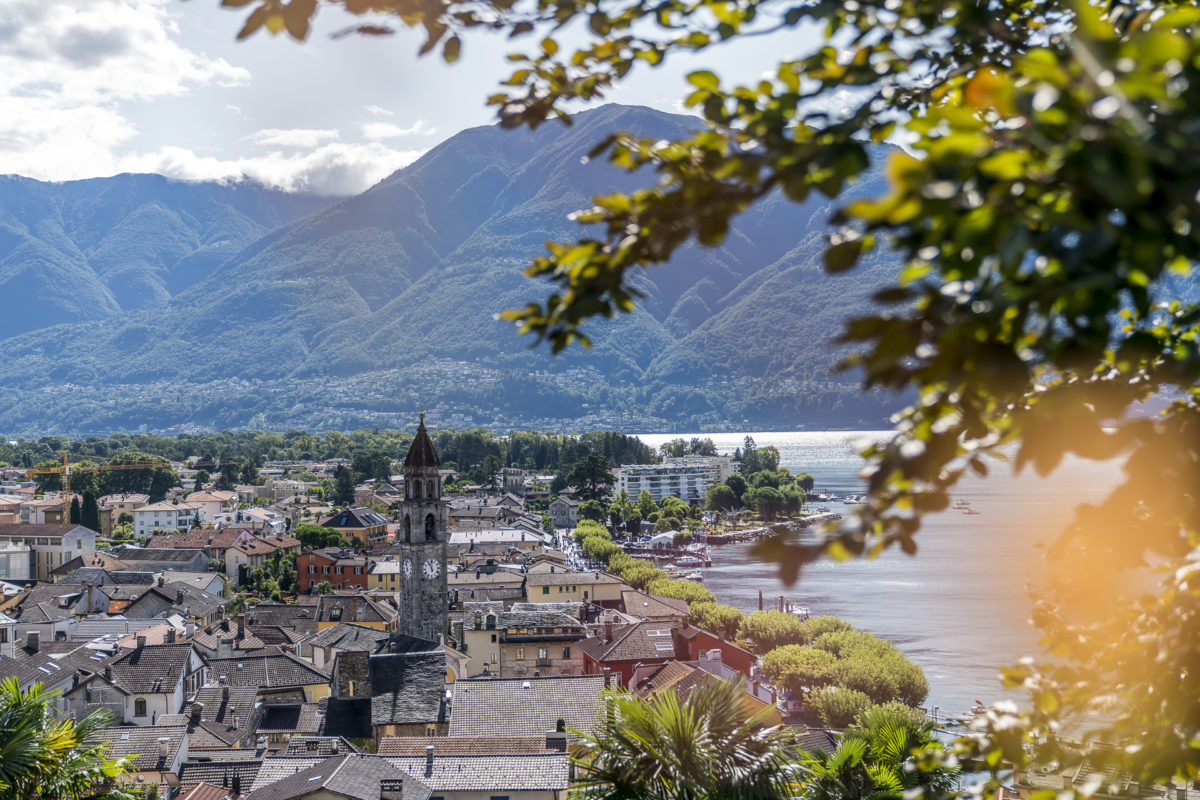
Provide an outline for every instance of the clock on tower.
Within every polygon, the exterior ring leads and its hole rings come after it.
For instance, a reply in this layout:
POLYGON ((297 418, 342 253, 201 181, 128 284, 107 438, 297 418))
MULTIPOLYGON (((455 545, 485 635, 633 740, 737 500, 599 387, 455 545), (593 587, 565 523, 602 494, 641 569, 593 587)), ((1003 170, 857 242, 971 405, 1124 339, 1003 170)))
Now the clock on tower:
POLYGON ((422 413, 417 432, 404 462, 405 490, 398 541, 403 568, 401 583, 398 630, 402 634, 437 642, 448 632, 448 594, 446 566, 448 514, 441 490, 440 461, 425 427, 422 413))

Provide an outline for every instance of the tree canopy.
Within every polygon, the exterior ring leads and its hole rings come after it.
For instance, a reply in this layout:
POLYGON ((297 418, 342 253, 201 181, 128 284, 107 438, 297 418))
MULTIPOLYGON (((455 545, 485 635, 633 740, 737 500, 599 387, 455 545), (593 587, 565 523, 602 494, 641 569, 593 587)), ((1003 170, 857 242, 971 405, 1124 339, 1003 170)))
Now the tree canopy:
MULTIPOLYGON (((597 144, 593 155, 654 182, 645 189, 599 197, 577 219, 588 227, 578 242, 551 242, 526 272, 551 283, 549 293, 507 316, 556 351, 586 338, 591 321, 635 308, 641 271, 663 263, 684 244, 716 245, 750 205, 780 194, 796 202, 821 194, 838 208, 824 266, 837 274, 887 250, 902 264, 892 285, 877 291, 878 313, 850 321, 840 339, 856 348, 847 365, 862 371, 865 388, 908 389, 918 400, 898 418, 895 437, 866 449, 869 501, 824 543, 775 547, 785 580, 794 581, 804 563, 820 557, 871 555, 895 544, 913 554, 923 514, 946 508, 954 486, 967 471, 983 474, 1011 452, 1016 467, 1050 473, 1066 455, 1125 461, 1125 481, 1105 501, 1081 509, 1050 553, 1058 566, 1035 615, 1061 660, 1012 668, 1007 680, 1032 692, 1034 711, 988 718, 983 736, 959 744, 962 751, 1026 764, 1025 741, 1053 735, 1061 718, 1103 711, 1109 741, 1137 740, 1130 769, 1143 782, 1192 777, 1200 766, 1189 712, 1200 689, 1194 658, 1200 468, 1200 311, 1192 290, 1200 243, 1200 139, 1193 134, 1200 122, 1200 8, 1195 4, 1097 0, 996 3, 863 0, 845 3, 587 0, 465 2, 458 0, 345 1, 350 13, 381 12, 357 30, 385 34, 389 23, 424 29, 428 50, 457 61, 468 30, 487 29, 537 41, 490 100, 504 126, 537 126, 676 56, 703 53, 732 39, 817 25, 825 44, 781 59, 776 70, 751 86, 726 85, 709 69, 691 72, 685 103, 707 123, 691 137, 671 142, 618 133, 597 144), (1132 599, 1100 621, 1085 618, 1089 586, 1114 584, 1120 571, 1152 559, 1166 568, 1159 595, 1132 599), (888 159, 889 194, 848 202, 845 189, 870 166, 869 145, 898 138, 908 147, 888 159), (565 51, 552 34, 576 21, 585 41, 565 51), (1164 409, 1155 417, 1140 408, 1151 399, 1164 409)), ((316 1, 236 0, 251 9, 240 37, 262 29, 305 38, 316 1)))

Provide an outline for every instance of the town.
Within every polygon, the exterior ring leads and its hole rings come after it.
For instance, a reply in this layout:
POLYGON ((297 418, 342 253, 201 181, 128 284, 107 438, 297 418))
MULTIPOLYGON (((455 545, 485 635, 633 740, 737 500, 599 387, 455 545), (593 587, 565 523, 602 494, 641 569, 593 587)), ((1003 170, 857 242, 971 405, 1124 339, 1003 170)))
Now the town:
POLYGON ((757 630, 760 643, 788 644, 787 628, 817 622, 836 632, 850 626, 807 619, 807 610, 770 610, 747 616, 721 605, 697 581, 707 550, 693 537, 721 516, 704 507, 752 500, 741 468, 778 467, 769 452, 724 456, 689 453, 682 440, 658 463, 611 467, 593 453, 570 471, 577 485, 549 491, 556 478, 513 467, 495 470, 488 485, 467 484, 440 460, 423 418, 403 461, 385 464, 388 480, 365 480, 340 507, 320 498, 320 480, 349 476, 347 460, 265 463, 250 483, 228 485, 229 464, 197 460, 170 464, 174 484, 153 502, 147 491, 81 496, 71 489, 106 471, 117 478, 147 464, 10 468, 0 473, 0 676, 25 691, 38 684, 51 696, 55 715, 81 720, 100 709, 109 721, 87 741, 133 761, 122 780, 152 796, 190 800, 334 796, 374 798, 559 798, 577 777, 572 755, 581 736, 598 732, 609 692, 622 689, 641 699, 689 694, 715 685, 735 687, 748 722, 796 726, 810 746, 835 747, 830 728, 807 711, 795 683, 737 634, 757 630), (609 530, 596 516, 611 524, 623 502, 626 520, 609 530))

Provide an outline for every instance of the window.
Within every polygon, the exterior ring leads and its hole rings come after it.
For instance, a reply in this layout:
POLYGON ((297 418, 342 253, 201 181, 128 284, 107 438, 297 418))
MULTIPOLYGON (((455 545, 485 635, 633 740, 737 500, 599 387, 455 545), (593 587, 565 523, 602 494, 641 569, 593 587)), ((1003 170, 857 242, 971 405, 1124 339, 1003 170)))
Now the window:
POLYGON ((491 642, 496 644, 497 640, 497 634, 493 633, 492 635, 491 633, 491 642))
POLYGON ((428 514, 425 519, 425 541, 434 541, 436 538, 436 521, 433 514, 428 514))
POLYGON ((340 575, 343 574, 343 567, 341 566, 337 566, 336 569, 336 574, 340 575))
POLYGON ((548 659, 548 648, 539 648, 538 653, 538 659, 548 659))
POLYGON ((524 660, 525 654, 524 647, 517 647, 515 653, 515 658, 518 660, 524 660))
POLYGON ((362 573, 362 567, 355 567, 354 570, 354 574, 357 575, 361 575, 362 573))
POLYGON ((324 574, 329 574, 329 566, 325 564, 322 568, 323 575, 324 574))
POLYGON ((550 594, 550 588, 548 585, 542 587, 542 592, 545 596, 546 595, 550 594))
POLYGON ((565 660, 569 660, 571 657, 571 647, 563 647, 562 650, 563 653, 562 658, 565 660))
POLYGON ((315 574, 315 568, 314 566, 310 564, 308 568, 308 573, 311 574, 315 574))
POLYGON ((134 717, 143 717, 147 715, 147 706, 145 698, 136 698, 134 704, 134 717))

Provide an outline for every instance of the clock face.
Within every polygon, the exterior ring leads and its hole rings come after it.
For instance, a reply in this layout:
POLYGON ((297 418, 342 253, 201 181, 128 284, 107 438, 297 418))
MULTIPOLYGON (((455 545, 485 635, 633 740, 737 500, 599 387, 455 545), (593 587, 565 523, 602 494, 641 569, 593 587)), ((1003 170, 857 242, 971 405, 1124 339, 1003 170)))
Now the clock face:
POLYGON ((406 559, 403 564, 403 568, 404 574, 406 578, 411 578, 413 571, 413 565, 411 559, 406 559))
POLYGON ((423 565, 423 573, 426 578, 432 579, 438 576, 440 572, 440 564, 436 559, 430 558, 425 561, 423 565))

